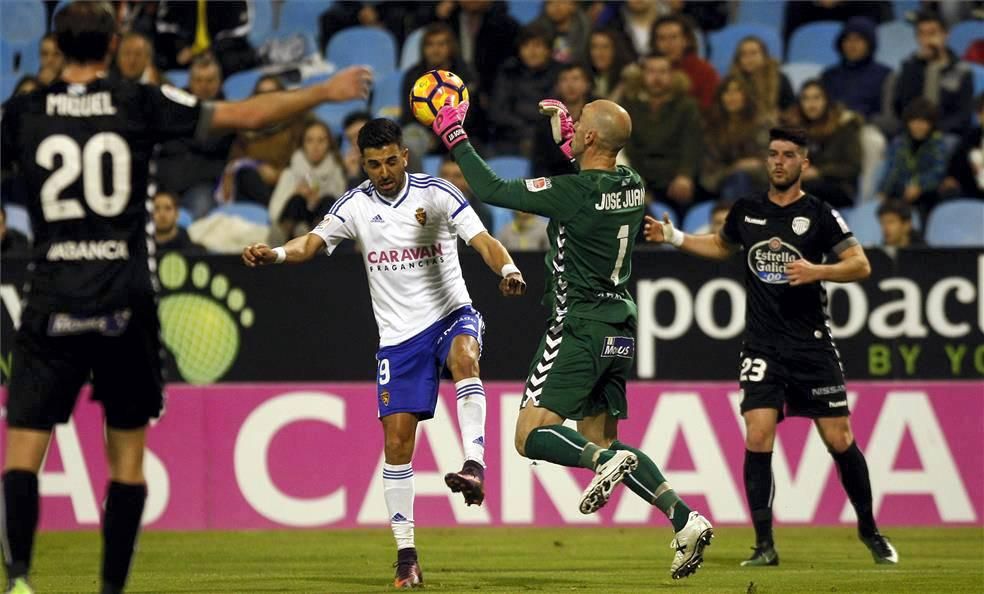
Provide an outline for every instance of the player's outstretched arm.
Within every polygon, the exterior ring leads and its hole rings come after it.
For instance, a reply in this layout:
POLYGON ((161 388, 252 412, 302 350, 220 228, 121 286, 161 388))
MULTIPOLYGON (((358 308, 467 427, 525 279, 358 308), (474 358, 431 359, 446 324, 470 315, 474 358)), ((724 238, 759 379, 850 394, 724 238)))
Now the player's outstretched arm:
POLYGON ((214 102, 211 127, 217 129, 254 129, 261 128, 274 124, 305 112, 324 102, 338 102, 367 97, 372 81, 372 72, 366 66, 353 66, 342 70, 326 81, 296 90, 267 93, 256 95, 242 101, 232 102, 214 102))
POLYGON ((669 218, 668 213, 664 213, 663 221, 658 220, 651 216, 645 216, 645 236, 647 241, 657 243, 668 243, 688 253, 708 259, 719 260, 728 259, 738 248, 727 242, 718 234, 706 234, 698 235, 686 234, 680 230, 675 228, 669 218))
POLYGON ((321 250, 325 248, 325 241, 319 236, 311 232, 303 236, 292 239, 282 246, 274 248, 262 243, 252 244, 244 248, 242 256, 245 266, 254 267, 270 264, 291 263, 298 263, 305 262, 311 259, 321 250))
POLYGON ((862 247, 858 245, 854 245, 839 253, 839 262, 832 264, 815 264, 803 259, 796 260, 786 265, 786 272, 790 286, 797 286, 819 281, 827 281, 843 283, 859 281, 869 277, 871 273, 871 267, 862 247))
POLYGON ((485 262, 493 272, 502 277, 500 284, 500 291, 505 296, 520 296, 526 293, 526 284, 519 269, 515 265, 510 255, 504 246, 487 232, 483 231, 471 239, 469 243, 482 257, 485 262))

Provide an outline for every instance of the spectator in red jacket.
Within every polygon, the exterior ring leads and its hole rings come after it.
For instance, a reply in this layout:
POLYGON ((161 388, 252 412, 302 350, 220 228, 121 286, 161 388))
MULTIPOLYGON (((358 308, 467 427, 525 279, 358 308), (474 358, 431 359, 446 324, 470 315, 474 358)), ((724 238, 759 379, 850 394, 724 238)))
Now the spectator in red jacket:
POLYGON ((683 72, 689 80, 689 94, 695 98, 702 110, 708 109, 714 101, 714 94, 719 82, 719 75, 711 64, 697 56, 697 40, 693 27, 688 19, 682 15, 671 14, 657 19, 653 29, 653 49, 669 58, 674 70, 683 72))

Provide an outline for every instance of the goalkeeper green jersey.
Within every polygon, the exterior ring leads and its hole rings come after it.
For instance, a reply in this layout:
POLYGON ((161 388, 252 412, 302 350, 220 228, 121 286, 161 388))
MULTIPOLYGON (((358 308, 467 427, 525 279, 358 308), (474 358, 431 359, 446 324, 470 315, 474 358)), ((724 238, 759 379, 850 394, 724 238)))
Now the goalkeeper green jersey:
POLYGON ((548 279, 543 303, 553 309, 556 318, 570 316, 618 324, 636 317, 636 305, 627 288, 634 243, 645 213, 645 190, 642 178, 630 167, 618 166, 615 171, 599 170, 583 170, 576 174, 530 179, 504 180, 495 175, 466 141, 453 148, 453 154, 475 195, 488 204, 545 216, 550 219, 548 233, 551 247, 545 258, 548 279))

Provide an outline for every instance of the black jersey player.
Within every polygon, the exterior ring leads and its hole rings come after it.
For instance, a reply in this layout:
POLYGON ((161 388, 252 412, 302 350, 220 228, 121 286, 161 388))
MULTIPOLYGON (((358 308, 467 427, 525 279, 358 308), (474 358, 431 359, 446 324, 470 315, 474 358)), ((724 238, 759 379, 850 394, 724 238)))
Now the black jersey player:
POLYGON ((366 96, 372 76, 363 66, 344 70, 326 82, 296 91, 259 95, 242 102, 203 102, 172 86, 157 87, 106 78, 104 73, 115 42, 116 26, 107 2, 74 2, 61 9, 54 18, 55 37, 67 63, 60 79, 49 86, 9 101, 2 118, 2 169, 16 169, 27 180, 35 245, 22 320, 14 342, 13 367, 6 406, 7 438, 3 479, 3 550, 10 592, 31 592, 27 579, 39 511, 38 474, 55 425, 68 421, 82 385, 91 379, 94 398, 104 407, 110 480, 104 504, 102 591, 123 591, 147 493, 142 469, 146 426, 163 408, 159 329, 155 305, 153 248, 148 231, 148 170, 154 144, 171 138, 205 134, 211 129, 259 128, 296 115, 326 101, 342 101, 366 96))
POLYGON ((800 129, 771 129, 767 160, 770 185, 769 193, 736 201, 720 234, 685 235, 665 218, 662 222, 647 216, 646 237, 651 241, 670 243, 686 252, 711 259, 725 259, 743 249, 747 292, 746 332, 740 360, 739 379, 743 394, 741 409, 747 428, 744 470, 745 488, 757 538, 754 554, 742 566, 778 565, 772 531, 772 498, 774 490, 770 463, 777 424, 786 414, 811 418, 837 465, 841 481, 858 516, 859 535, 878 563, 898 563, 897 550, 878 532, 873 516, 871 487, 866 462, 852 435, 843 371, 826 313, 826 294, 821 282, 849 282, 861 280, 870 275, 870 266, 864 252, 839 213, 822 200, 801 190, 800 174, 809 165, 805 135, 800 129), (836 254, 836 263, 823 263, 828 253, 836 254))

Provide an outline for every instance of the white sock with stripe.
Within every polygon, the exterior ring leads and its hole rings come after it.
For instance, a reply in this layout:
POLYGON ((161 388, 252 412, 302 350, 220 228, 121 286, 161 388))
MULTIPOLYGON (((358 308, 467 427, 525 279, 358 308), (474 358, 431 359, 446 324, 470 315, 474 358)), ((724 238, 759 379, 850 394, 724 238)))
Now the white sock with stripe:
POLYGON ((413 517, 414 485, 412 463, 393 465, 384 463, 383 470, 383 481, 384 495, 390 519, 392 529, 397 545, 398 550, 414 547, 414 521, 413 517))
POLYGON ((461 434, 465 459, 477 462, 484 467, 486 403, 486 399, 482 381, 477 376, 456 382, 457 404, 457 413, 461 434))

